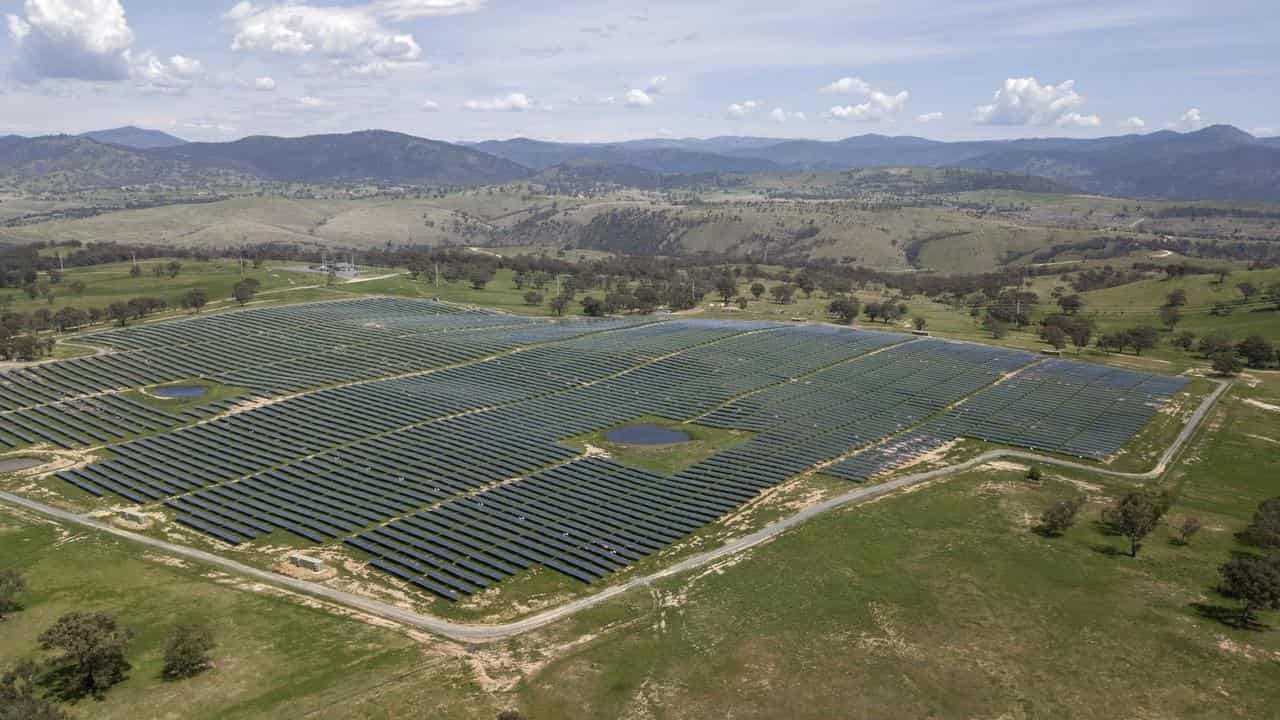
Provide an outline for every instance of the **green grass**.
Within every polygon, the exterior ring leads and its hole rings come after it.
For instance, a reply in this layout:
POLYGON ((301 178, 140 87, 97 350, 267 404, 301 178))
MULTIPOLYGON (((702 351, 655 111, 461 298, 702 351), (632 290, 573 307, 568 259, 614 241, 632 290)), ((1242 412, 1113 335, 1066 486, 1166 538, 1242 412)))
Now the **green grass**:
MULTIPOLYGON (((523 295, 529 290, 516 289, 513 282, 513 271, 504 269, 498 271, 482 290, 476 290, 465 279, 449 284, 442 279, 439 288, 434 283, 434 278, 425 275, 415 280, 406 275, 380 280, 338 286, 332 290, 341 293, 373 294, 426 299, 437 298, 444 301, 485 307, 522 315, 549 316, 550 310, 545 301, 538 306, 530 306, 525 303, 523 295)), ((547 299, 554 294, 554 287, 539 291, 547 299)))
MULTIPOLYGON (((192 288, 206 291, 210 303, 205 312, 232 305, 232 289, 242 278, 238 263, 231 261, 200 262, 181 259, 182 267, 178 275, 172 278, 166 273, 157 278, 151 270, 157 264, 166 265, 169 260, 140 261, 143 272, 137 278, 130 276, 131 262, 69 269, 60 284, 53 285, 54 299, 52 303, 41 297, 31 299, 19 289, 3 289, 0 293, 12 296, 14 310, 27 312, 43 307, 55 311, 61 307, 104 308, 114 302, 125 301, 138 296, 162 297, 176 313, 180 311, 182 297, 192 288), (86 284, 83 293, 79 295, 72 293, 71 284, 77 280, 86 284)), ((282 271, 268 267, 256 269, 248 268, 243 277, 257 279, 261 285, 260 292, 264 293, 323 282, 323 277, 313 274, 282 271)))
POLYGON ((566 443, 573 447, 584 450, 590 445, 603 450, 619 462, 663 474, 672 474, 751 438, 753 433, 743 431, 714 428, 693 424, 676 422, 656 417, 642 417, 629 421, 623 425, 651 424, 685 433, 690 439, 686 442, 669 445, 648 447, 618 444, 608 440, 607 436, 613 427, 568 439, 566 443))
POLYGON ((153 394, 154 388, 132 391, 124 394, 128 399, 163 411, 175 411, 209 404, 247 394, 250 389, 225 385, 210 381, 198 379, 190 379, 171 382, 159 387, 200 387, 205 389, 205 394, 195 397, 181 397, 167 398, 153 394))
MULTIPOLYGON (((299 717, 314 711, 328 717, 336 703, 353 701, 395 674, 429 663, 434 667, 431 692, 406 708, 429 701, 442 708, 442 717, 466 717, 458 713, 493 707, 491 699, 476 695, 470 682, 450 685, 461 664, 441 654, 442 648, 431 643, 422 644, 397 631, 375 627, 271 593, 246 589, 249 584, 192 567, 176 567, 158 562, 134 545, 93 533, 67 533, 52 525, 11 515, 0 511, 0 558, 24 574, 30 590, 20 597, 24 608, 0 624, 0 667, 37 654, 35 637, 62 614, 73 610, 114 612, 134 634, 126 656, 133 667, 127 680, 111 690, 103 701, 84 700, 69 708, 74 717, 111 718, 165 717, 222 718, 299 717), (209 623, 218 642, 212 670, 190 681, 168 682, 159 678, 166 638, 178 622, 209 623)), ((367 717, 386 717, 374 711, 367 717)))

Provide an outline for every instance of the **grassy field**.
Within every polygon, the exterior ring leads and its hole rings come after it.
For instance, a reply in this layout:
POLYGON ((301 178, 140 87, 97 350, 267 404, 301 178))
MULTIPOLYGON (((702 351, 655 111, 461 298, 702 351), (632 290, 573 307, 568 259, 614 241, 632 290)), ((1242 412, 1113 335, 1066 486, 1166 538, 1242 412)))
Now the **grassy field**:
POLYGON ((164 298, 171 307, 179 308, 182 297, 191 289, 203 289, 209 298, 208 311, 232 303, 232 289, 243 277, 259 280, 261 293, 323 283, 325 278, 319 274, 290 272, 264 266, 258 269, 247 267, 242 277, 238 262, 222 260, 205 262, 181 260, 182 266, 177 277, 170 277, 167 272, 156 278, 152 269, 155 265, 167 265, 168 259, 139 262, 143 272, 137 277, 130 276, 131 262, 67 269, 61 283, 53 286, 53 303, 40 296, 32 299, 19 289, 0 290, 13 299, 13 309, 26 312, 45 307, 53 311, 66 306, 81 308, 105 307, 111 303, 145 295, 164 298), (84 292, 77 296, 70 287, 75 280, 85 284, 84 292))
POLYGON ((625 464, 665 474, 674 473, 751 438, 752 434, 744 431, 721 429, 685 423, 678 423, 655 417, 642 417, 629 421, 626 425, 651 424, 681 432, 688 436, 688 442, 650 447, 612 443, 607 437, 612 428, 572 438, 566 441, 571 446, 586 450, 588 446, 603 450, 615 459, 625 464))

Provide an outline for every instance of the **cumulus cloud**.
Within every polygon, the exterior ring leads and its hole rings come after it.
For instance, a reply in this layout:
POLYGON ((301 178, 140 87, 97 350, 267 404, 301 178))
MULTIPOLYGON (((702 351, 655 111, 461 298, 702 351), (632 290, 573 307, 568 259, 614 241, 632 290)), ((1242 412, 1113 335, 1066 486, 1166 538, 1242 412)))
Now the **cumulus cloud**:
POLYGON ((733 103, 728 106, 726 110, 727 114, 731 117, 740 118, 745 117, 760 108, 761 103, 753 100, 748 100, 738 103, 733 103))
POLYGON ((1140 130, 1146 128, 1147 123, 1144 119, 1138 116, 1131 116, 1121 121, 1119 125, 1121 128, 1133 130, 1140 130))
POLYGON ((256 78, 253 83, 254 90, 261 92, 271 92, 275 90, 277 86, 275 80, 271 77, 265 76, 256 78))
POLYGON ((627 107, 634 108, 642 108, 654 105, 654 99, 649 93, 644 90, 638 89, 632 89, 627 92, 624 97, 624 103, 627 107))
POLYGON ((125 80, 131 75, 129 52, 133 42, 133 35, 119 0, 24 0, 22 16, 9 14, 6 19, 10 37, 17 47, 16 73, 22 81, 33 82, 48 78, 105 81, 125 80))
POLYGON ((781 124, 792 120, 803 121, 807 118, 803 112, 789 112, 780 107, 776 107, 770 112, 769 117, 773 122, 781 124))
POLYGON ((475 111, 506 112, 516 112, 534 109, 535 105, 527 94, 516 92, 503 97, 497 97, 489 99, 469 100, 463 103, 464 109, 475 111))
POLYGON ((819 89, 820 94, 830 94, 860 95, 864 98, 864 102, 833 106, 827 113, 827 117, 837 119, 850 119, 867 122, 878 122, 884 120, 891 120, 903 109, 910 96, 906 90, 892 95, 880 90, 858 77, 843 77, 819 89))
POLYGON ((820 88, 819 92, 825 94, 869 94, 873 89, 871 85, 860 78, 854 77, 844 77, 820 88))
POLYGON ((1056 125, 1060 127, 1096 127, 1102 123, 1098 116, 1081 114, 1078 109, 1086 102, 1086 98, 1075 90, 1074 81, 1069 80, 1056 84, 1040 84, 1035 77, 1008 78, 995 94, 992 104, 980 106, 976 109, 977 123, 992 125, 1056 125))
POLYGON ((902 91, 894 95, 890 95, 880 91, 871 91, 863 103, 832 107, 827 114, 831 117, 837 119, 849 119, 865 122, 878 122, 884 120, 891 120, 904 109, 910 96, 907 91, 902 91))
POLYGON ((236 51, 273 55, 322 58, 359 69, 366 75, 388 69, 396 64, 415 61, 421 56, 421 49, 412 34, 399 32, 383 24, 373 6, 349 7, 319 7, 302 4, 259 5, 243 0, 224 15, 233 34, 231 48, 236 51))
POLYGON ((441 107, 439 103, 431 100, 425 100, 422 104, 421 109, 425 112, 437 112, 441 110, 441 107))
POLYGON ((662 93, 667 83, 668 79, 666 75, 656 75, 649 80, 644 88, 645 92, 650 95, 656 95, 662 93))
POLYGON ((1204 125, 1200 109, 1196 107, 1192 107, 1187 110, 1176 120, 1166 125, 1171 129, 1182 131, 1192 131, 1200 129, 1204 125))
POLYGON ((915 120, 920 123, 930 123, 942 120, 944 117, 944 113, 936 111, 917 115, 915 120))
POLYGON ((130 68, 130 76, 144 92, 177 95, 185 94, 205 72, 201 62, 181 55, 174 55, 166 60, 158 57, 151 53, 145 53, 135 56, 127 50, 126 54, 130 68))
POLYGON ((1086 115, 1076 112, 1070 112, 1061 116, 1055 121, 1055 125, 1059 127, 1068 127, 1089 128, 1101 126, 1101 118, 1095 114, 1086 115))

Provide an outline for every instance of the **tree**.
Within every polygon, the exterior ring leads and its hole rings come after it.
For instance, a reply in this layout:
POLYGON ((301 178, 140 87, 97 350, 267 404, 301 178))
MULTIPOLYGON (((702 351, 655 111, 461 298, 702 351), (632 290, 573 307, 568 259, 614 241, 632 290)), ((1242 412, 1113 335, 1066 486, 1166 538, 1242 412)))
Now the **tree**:
POLYGON ((1183 289, 1176 289, 1168 294, 1166 300, 1166 306, 1177 307, 1183 306, 1187 304, 1187 292, 1183 289))
POLYGON ((1244 367, 1243 363, 1235 352, 1229 350, 1215 353, 1210 356, 1211 364, 1212 369, 1217 373, 1224 376, 1233 376, 1240 372, 1244 367))
POLYGON ((1275 355, 1275 347, 1263 337, 1256 335, 1252 335, 1239 343, 1236 348, 1238 354, 1243 357, 1245 361, 1250 367, 1259 368, 1265 368, 1272 360, 1275 355))
POLYGON ((1179 544, 1184 546, 1189 545, 1192 537, 1201 529, 1202 525, 1201 521, 1195 517, 1189 516, 1184 518, 1175 528, 1178 536, 1177 540, 1179 544))
POLYGON ((562 294, 555 297, 550 301, 549 306, 554 316, 562 316, 572 300, 571 296, 562 294))
POLYGON ((827 310, 829 314, 834 316, 843 324, 850 324, 857 318, 861 310, 860 306, 857 300, 846 298, 838 298, 829 302, 827 310))
POLYGON ((1054 326, 1050 326, 1045 329, 1045 339, 1051 346, 1060 351, 1067 345, 1067 337, 1065 332, 1060 327, 1054 326))
POLYGON ((581 302, 584 314, 590 317, 602 317, 605 313, 604 303, 592 296, 588 295, 583 298, 581 302))
POLYGON ((795 286, 788 284, 781 284, 773 286, 770 290, 770 294, 775 302, 786 305, 791 303, 793 299, 795 291, 795 286))
POLYGON ((1154 348, 1158 341, 1159 336, 1158 331, 1153 327, 1144 325, 1135 327, 1125 331, 1128 342, 1135 350, 1135 354, 1141 355, 1143 350, 1154 348))
POLYGON ((208 302, 208 297, 204 290, 197 288, 193 288, 186 293, 182 299, 182 304, 183 308, 192 309, 197 315, 208 302))
POLYGON ((471 285, 474 290, 483 290, 487 284, 492 279, 493 273, 487 268, 480 268, 473 271, 468 278, 471 285))
POLYGON ((1178 308, 1174 306, 1166 305, 1160 309, 1159 314, 1161 322, 1171 331, 1182 319, 1182 315, 1178 308))
POLYGON ((142 269, 138 264, 134 263, 130 269, 130 276, 134 278, 140 277, 142 273, 142 269))
POLYGON ((1059 537, 1073 526, 1079 511, 1083 505, 1083 498, 1074 498, 1055 502, 1042 513, 1036 531, 1047 537, 1059 537))
POLYGON ((1130 557, 1136 557, 1146 536, 1156 529, 1171 504, 1171 500, 1168 496, 1144 491, 1134 491, 1123 496, 1111 507, 1104 510, 1101 518, 1114 532, 1129 539, 1130 543, 1130 557))
POLYGON ((509 709, 501 712, 497 715, 497 720, 525 720, 525 716, 518 711, 513 709, 509 709))
POLYGON ((107 689, 121 681, 131 667, 124 657, 124 651, 132 635, 128 630, 119 626, 115 617, 105 613, 72 612, 64 615, 37 638, 43 650, 59 650, 63 654, 53 662, 61 667, 64 693, 70 697, 89 695, 101 697, 107 689))
POLYGON ((255 279, 250 278, 241 281, 236 284, 233 289, 233 298, 242 306, 246 305, 256 296, 260 283, 255 279))
POLYGON ((210 654, 215 646, 212 633, 207 626, 193 624, 182 624, 177 626, 166 647, 162 675, 167 679, 180 679, 192 677, 212 666, 210 654))
POLYGON ((167 264, 166 268, 170 278, 176 278, 182 268, 182 263, 176 260, 172 260, 167 264))
POLYGON ((524 293, 523 299, 526 305, 533 306, 541 305, 544 299, 542 294, 533 290, 524 293))
POLYGON ((1232 559, 1219 568, 1221 580, 1218 590, 1222 595, 1239 601, 1241 606, 1238 624, 1242 627, 1248 627, 1253 621, 1255 611, 1266 609, 1280 609, 1280 555, 1264 558, 1253 556, 1240 556, 1232 559))
POLYGON ((984 323, 985 327, 992 335, 993 339, 1001 339, 1008 335, 1009 327, 1008 323, 988 315, 984 323))
POLYGON ((15 570, 11 569, 0 570, 0 620, 4 619, 6 615, 22 609, 16 597, 26 589, 25 579, 15 570))
POLYGON ((1026 478, 1029 482, 1037 483, 1041 482, 1043 478, 1043 471, 1037 466, 1030 466, 1027 471, 1026 478))
POLYGON ((748 309, 749 305, 748 299, 744 296, 738 296, 736 299, 736 304, 740 310, 744 310, 748 309))
POLYGON ((916 331, 924 331, 927 325, 927 319, 922 316, 915 316, 912 321, 914 327, 916 331))
POLYGON ((1247 302, 1259 292, 1259 288, 1251 282, 1246 281, 1237 284, 1236 287, 1240 292, 1245 302, 1247 302))
POLYGON ((34 662, 27 660, 0 675, 0 720, 68 720, 69 716, 64 713, 60 708, 37 695, 39 668, 34 662))
POLYGON ((132 316, 132 311, 127 303, 118 301, 110 304, 107 309, 107 316, 112 320, 116 321, 122 327, 126 326, 129 320, 132 316))
POLYGON ((1174 346, 1184 351, 1189 351, 1194 346, 1196 338, 1195 334, 1189 331, 1184 330, 1173 337, 1170 342, 1174 346))
POLYGON ((726 274, 719 277, 716 282, 716 291, 721 297, 723 302, 728 303, 737 293, 737 282, 731 274, 726 274))
POLYGON ((1220 331, 1211 333, 1202 337, 1197 346, 1198 351, 1203 357, 1209 358, 1218 353, 1235 350, 1229 334, 1220 331))
POLYGON ((1280 497, 1274 497, 1263 501, 1256 510, 1250 524, 1241 533, 1241 539, 1258 547, 1269 549, 1280 548, 1280 497))
POLYGON ((766 288, 761 282, 756 282, 751 285, 750 291, 757 301, 764 295, 766 288))
POLYGON ((880 317, 883 305, 878 302, 871 302, 866 305, 863 310, 869 320, 873 322, 880 317))
POLYGON ((1083 306, 1083 300, 1080 295, 1076 294, 1061 296, 1058 300, 1058 304, 1063 313, 1071 315, 1077 314, 1083 306))

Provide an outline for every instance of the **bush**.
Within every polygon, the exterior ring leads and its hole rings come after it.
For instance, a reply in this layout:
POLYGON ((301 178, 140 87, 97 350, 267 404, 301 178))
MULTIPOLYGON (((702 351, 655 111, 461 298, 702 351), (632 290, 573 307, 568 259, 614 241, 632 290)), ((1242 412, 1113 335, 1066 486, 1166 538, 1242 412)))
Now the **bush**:
POLYGON ((1074 498, 1056 502, 1043 512, 1040 518, 1040 524, 1035 530, 1046 537, 1055 537, 1060 536, 1073 526, 1079 511, 1084 503, 1083 498, 1074 498))
POLYGON ((167 679, 179 679, 192 677, 211 667, 210 651, 215 647, 211 631, 207 627, 200 625, 184 624, 178 626, 166 647, 162 675, 167 679))

